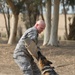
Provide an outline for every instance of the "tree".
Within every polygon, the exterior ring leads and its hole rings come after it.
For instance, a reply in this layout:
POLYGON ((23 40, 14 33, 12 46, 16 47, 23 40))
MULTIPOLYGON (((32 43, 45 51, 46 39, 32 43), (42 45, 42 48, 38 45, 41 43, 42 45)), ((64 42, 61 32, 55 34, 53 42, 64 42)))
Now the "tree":
POLYGON ((63 10, 65 21, 64 20, 65 24, 65 33, 66 39, 68 39, 68 35, 67 28, 67 14, 66 16, 68 9, 69 11, 69 6, 71 6, 74 11, 75 0, 61 0, 61 1, 63 5, 63 10), (67 9, 64 7, 68 6, 68 8, 67 9))
POLYGON ((44 34, 44 40, 43 45, 47 45, 49 41, 50 37, 50 33, 51 29, 50 31, 51 27, 51 0, 47 0, 46 3, 46 19, 45 20, 46 26, 44 34))
POLYGON ((9 25, 7 23, 7 19, 8 19, 6 14, 5 16, 5 12, 4 8, 7 8, 7 6, 5 2, 6 1, 1 0, 0 3, 0 7, 1 11, 3 14, 5 22, 5 26, 8 38, 9 38, 10 33, 9 29, 9 25))
POLYGON ((68 35, 67 28, 67 17, 66 13, 67 15, 67 10, 65 8, 65 2, 66 1, 62 0, 63 7, 63 11, 65 20, 64 23, 65 21, 65 36, 67 40, 68 35))
POLYGON ((11 44, 15 42, 16 40, 17 29, 18 21, 18 17, 21 7, 22 9, 22 5, 23 5, 25 0, 23 0, 19 1, 16 5, 12 0, 6 0, 7 5, 8 4, 12 11, 13 15, 13 23, 11 27, 10 38, 9 36, 8 44, 11 44))
POLYGON ((51 29, 51 33, 49 43, 49 45, 54 46, 58 46, 58 27, 59 15, 59 6, 60 0, 54 0, 54 6, 53 19, 51 29))
MULTIPOLYGON (((72 19, 73 17, 72 25, 70 22, 69 26, 69 29, 68 40, 75 40, 75 13, 74 13, 72 19)), ((72 7, 73 11, 75 10, 75 0, 66 0, 66 5, 68 5, 72 7)))
POLYGON ((8 6, 7 7, 7 12, 8 24, 8 38, 9 40, 10 32, 10 10, 8 6))
POLYGON ((72 24, 69 24, 69 29, 68 40, 75 40, 75 16, 73 16, 73 20, 72 24))

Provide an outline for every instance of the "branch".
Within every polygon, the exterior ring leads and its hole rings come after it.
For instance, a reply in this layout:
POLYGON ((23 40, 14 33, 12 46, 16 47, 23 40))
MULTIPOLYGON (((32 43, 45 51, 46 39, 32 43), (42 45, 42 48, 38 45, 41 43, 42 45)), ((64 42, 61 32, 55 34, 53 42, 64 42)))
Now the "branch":
POLYGON ((19 12, 23 5, 26 0, 19 1, 15 6, 14 2, 11 0, 6 0, 7 3, 11 9, 14 14, 19 14, 19 12))
POLYGON ((16 7, 13 2, 12 0, 6 0, 7 3, 11 9, 13 13, 15 12, 16 8, 16 7))
POLYGON ((20 2, 16 5, 20 11, 20 9, 21 9, 23 5, 26 0, 21 0, 23 1, 18 1, 20 2))

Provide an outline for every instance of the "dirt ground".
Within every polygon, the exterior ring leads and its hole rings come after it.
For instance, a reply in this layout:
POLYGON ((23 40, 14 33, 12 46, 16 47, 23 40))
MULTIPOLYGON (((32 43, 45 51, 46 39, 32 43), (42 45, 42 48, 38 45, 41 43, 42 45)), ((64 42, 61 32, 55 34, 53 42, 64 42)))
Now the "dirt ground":
MULTIPOLYGON (((47 59, 53 62, 53 66, 55 67, 56 72, 60 75, 75 75, 75 42, 73 41, 62 41, 60 42, 59 43, 59 47, 55 47, 47 46, 46 47, 41 45, 42 46, 40 46, 42 50, 41 50, 43 54, 44 55, 48 58, 47 59)), ((15 63, 13 59, 13 55, 12 57, 13 53, 14 50, 15 46, 15 45, 2 44, 2 42, 0 42, 0 75, 22 75, 22 73, 18 67, 15 63)), ((41 41, 40 44, 42 43, 41 41)))

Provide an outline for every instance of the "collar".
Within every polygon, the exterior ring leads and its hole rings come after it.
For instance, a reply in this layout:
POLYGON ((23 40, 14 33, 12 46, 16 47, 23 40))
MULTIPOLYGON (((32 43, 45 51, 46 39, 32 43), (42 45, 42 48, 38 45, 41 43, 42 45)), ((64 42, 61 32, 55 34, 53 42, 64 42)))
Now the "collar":
POLYGON ((52 70, 53 69, 49 66, 43 66, 45 67, 41 70, 43 75, 44 74, 47 72, 51 72, 52 70))

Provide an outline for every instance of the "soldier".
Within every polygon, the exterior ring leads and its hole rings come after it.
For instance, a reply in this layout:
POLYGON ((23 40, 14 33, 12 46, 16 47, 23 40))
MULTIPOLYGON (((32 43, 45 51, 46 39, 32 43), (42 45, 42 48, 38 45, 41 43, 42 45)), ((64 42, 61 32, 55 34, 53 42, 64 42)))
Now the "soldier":
MULTIPOLYGON (((41 75, 40 71, 37 66, 36 63, 35 63, 33 58, 31 54, 30 56, 30 54, 25 46, 25 39, 28 38, 29 38, 35 42, 37 46, 38 40, 38 34, 40 34, 45 28, 45 22, 42 20, 40 20, 36 22, 36 24, 32 27, 26 30, 22 37, 20 39, 17 45, 16 46, 15 51, 14 49, 13 57, 15 61, 20 68, 23 72, 24 75, 41 75)), ((39 51, 39 48, 38 49, 39 51)))

